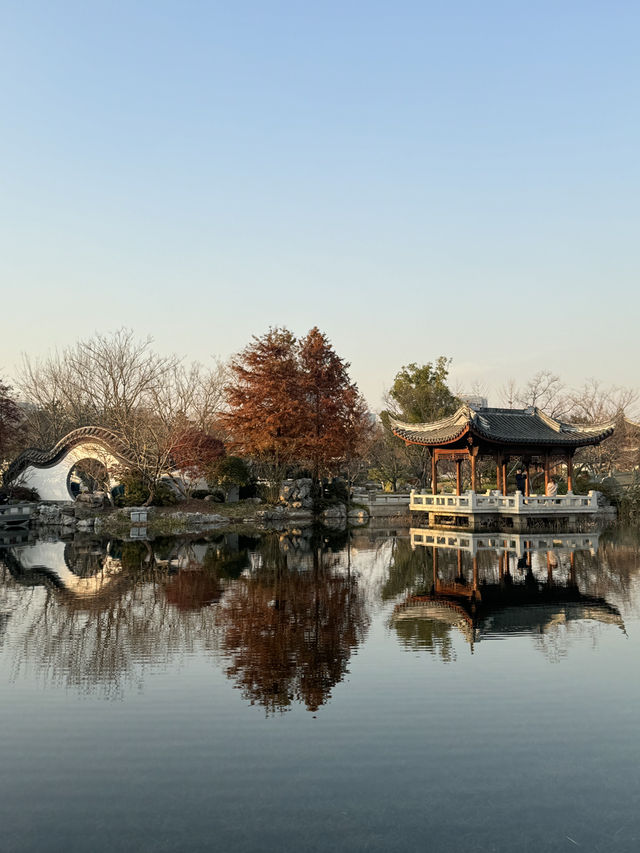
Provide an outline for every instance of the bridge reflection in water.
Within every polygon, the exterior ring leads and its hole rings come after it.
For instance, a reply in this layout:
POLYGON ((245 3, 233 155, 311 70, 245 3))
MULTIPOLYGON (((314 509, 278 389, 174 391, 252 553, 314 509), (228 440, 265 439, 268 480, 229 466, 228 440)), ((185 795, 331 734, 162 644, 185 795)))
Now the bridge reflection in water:
POLYGON ((408 648, 429 650, 446 661, 455 659, 458 631, 472 648, 483 639, 526 633, 546 643, 545 654, 558 653, 557 632, 608 623, 625 630, 619 610, 609 599, 625 606, 636 586, 638 543, 603 539, 592 533, 530 537, 496 537, 420 529, 399 535, 389 530, 382 536, 361 531, 320 537, 312 531, 253 537, 226 534, 203 539, 171 538, 153 541, 33 541, 25 530, 22 539, 0 544, 0 645, 12 658, 14 674, 32 672, 45 683, 115 698, 141 686, 151 669, 183 665, 191 655, 198 655, 223 671, 246 701, 274 714, 300 704, 311 712, 326 704, 349 670, 351 657, 367 638, 369 622, 381 603, 402 643, 408 648))
POLYGON ((278 712, 300 703, 312 712, 328 701, 335 686, 345 677, 352 652, 362 643, 369 625, 368 605, 341 534, 337 540, 309 535, 250 537, 227 534, 199 540, 174 538, 154 541, 13 541, 0 549, 0 617, 4 611, 14 626, 9 644, 15 656, 14 672, 33 670, 49 683, 102 693, 106 698, 119 697, 129 687, 139 687, 147 671, 183 660, 186 654, 203 654, 219 665, 249 703, 263 706, 269 712, 278 712))
POLYGON ((392 622, 399 637, 408 647, 436 649, 445 660, 451 657, 450 629, 460 630, 472 652, 477 641, 518 633, 542 635, 573 622, 584 621, 616 625, 624 632, 624 624, 619 609, 602 597, 581 592, 577 578, 577 566, 581 557, 596 558, 600 538, 595 534, 507 535, 460 534, 428 529, 413 529, 409 532, 413 552, 422 550, 430 559, 431 576, 423 575, 423 589, 417 589, 393 610, 392 622))

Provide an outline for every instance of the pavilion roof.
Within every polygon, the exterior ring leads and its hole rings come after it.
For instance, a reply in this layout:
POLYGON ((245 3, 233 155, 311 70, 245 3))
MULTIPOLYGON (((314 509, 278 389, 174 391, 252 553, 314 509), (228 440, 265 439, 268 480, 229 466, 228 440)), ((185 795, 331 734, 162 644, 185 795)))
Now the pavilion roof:
POLYGON ((614 423, 591 425, 565 423, 547 415, 536 408, 520 409, 484 408, 475 410, 465 404, 449 417, 429 423, 409 424, 389 418, 393 433, 407 442, 429 446, 440 446, 454 443, 468 433, 479 439, 501 445, 561 446, 569 448, 599 443, 613 433, 614 423))

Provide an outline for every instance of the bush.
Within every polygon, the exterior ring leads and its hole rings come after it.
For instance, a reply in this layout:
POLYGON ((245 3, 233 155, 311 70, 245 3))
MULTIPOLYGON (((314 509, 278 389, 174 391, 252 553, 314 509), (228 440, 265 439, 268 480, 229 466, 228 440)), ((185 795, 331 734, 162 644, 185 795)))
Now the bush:
POLYGON ((214 472, 215 477, 219 485, 224 486, 234 485, 241 486, 247 485, 251 479, 249 470, 247 465, 243 459, 236 456, 230 455, 224 457, 219 460, 215 467, 214 472))
POLYGON ((325 501, 332 502, 347 503, 349 500, 349 490, 346 482, 339 478, 334 478, 331 482, 323 486, 323 497, 325 501))
MULTIPOLYGON (((114 496, 116 505, 121 507, 134 506, 142 506, 148 502, 150 495, 150 489, 144 482, 141 473, 134 471, 130 471, 123 476, 121 485, 123 489, 122 493, 114 496)), ((157 484, 152 502, 153 506, 163 506, 172 505, 177 502, 177 497, 168 484, 161 482, 157 484)))
POLYGON ((18 485, 14 486, 7 486, 1 489, 0 490, 0 503, 5 503, 9 501, 30 502, 36 502, 40 500, 38 492, 34 489, 18 485))

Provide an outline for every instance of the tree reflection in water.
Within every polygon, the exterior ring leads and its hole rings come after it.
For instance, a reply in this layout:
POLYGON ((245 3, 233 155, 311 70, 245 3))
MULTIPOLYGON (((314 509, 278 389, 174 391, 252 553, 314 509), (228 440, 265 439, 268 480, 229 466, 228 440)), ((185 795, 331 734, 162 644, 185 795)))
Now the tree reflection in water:
POLYGON ((530 559, 512 551, 501 563, 496 549, 476 553, 479 597, 473 598, 474 566, 471 553, 441 548, 434 563, 433 548, 414 548, 405 536, 387 536, 370 540, 360 531, 351 550, 346 539, 316 538, 311 532, 250 538, 225 534, 207 539, 176 539, 103 543, 87 540, 29 543, 0 551, 0 646, 15 679, 31 671, 44 683, 119 699, 129 688, 142 686, 149 670, 163 668, 196 653, 220 664, 246 700, 274 713, 300 703, 313 712, 327 702, 335 685, 346 675, 351 655, 365 639, 372 605, 423 596, 420 613, 406 611, 391 624, 405 648, 426 650, 446 663, 455 660, 459 631, 472 643, 489 636, 527 633, 550 660, 564 656, 576 637, 588 635, 595 643, 604 623, 621 624, 619 609, 632 609, 640 587, 639 533, 619 530, 602 537, 591 551, 558 547, 534 552, 530 559), (351 572, 351 555, 362 573, 351 572))
POLYGON ((363 640, 368 624, 366 608, 355 577, 336 569, 335 561, 317 546, 311 546, 310 565, 297 564, 268 538, 263 544, 263 561, 259 570, 242 578, 227 593, 220 609, 221 651, 227 661, 227 674, 236 681, 244 697, 265 707, 267 712, 284 711, 294 702, 303 702, 308 710, 315 711, 328 700, 332 689, 345 675, 351 653, 363 640))
POLYGON ((29 549, 9 549, 0 555, 0 612, 8 613, 15 627, 8 642, 12 654, 14 679, 31 670, 48 685, 68 687, 112 699, 121 697, 128 688, 141 688, 148 670, 164 667, 174 660, 195 652, 215 653, 218 638, 212 604, 219 599, 231 560, 234 573, 249 565, 249 548, 256 541, 239 542, 220 537, 208 543, 174 539, 156 542, 54 543, 63 546, 52 554, 64 553, 64 560, 50 559, 51 565, 29 565, 29 549), (78 595, 76 586, 68 581, 78 575, 94 584, 94 595, 78 595))
POLYGON ((338 570, 326 544, 301 537, 266 536, 261 540, 228 535, 205 541, 167 539, 153 542, 46 544, 39 549, 10 549, 0 554, 0 638, 13 658, 13 679, 32 671, 43 682, 119 699, 129 687, 142 687, 146 673, 196 651, 223 660, 228 675, 240 686, 246 699, 263 704, 269 711, 282 710, 298 700, 313 711, 326 701, 333 686, 344 676, 351 651, 361 642, 367 627, 366 611, 355 577, 348 571, 338 570))

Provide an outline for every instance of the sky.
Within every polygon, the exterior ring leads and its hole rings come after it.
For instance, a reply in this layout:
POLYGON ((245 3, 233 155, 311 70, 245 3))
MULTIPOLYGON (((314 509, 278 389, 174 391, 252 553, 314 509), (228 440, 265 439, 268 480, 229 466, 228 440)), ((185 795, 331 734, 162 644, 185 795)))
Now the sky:
POLYGON ((593 377, 606 385, 639 386, 640 115, 638 111, 640 4, 613 0, 410 2, 242 2, 132 0, 0 0, 0 313, 0 377, 14 378, 23 352, 38 357, 85 337, 126 327, 154 339, 157 350, 207 362, 213 355, 225 359, 276 324, 302 335, 315 325, 326 333, 374 409, 402 365, 452 357, 452 382, 461 389, 483 386, 492 405, 500 405, 500 389, 510 377, 521 383, 543 368, 576 386, 593 377))

